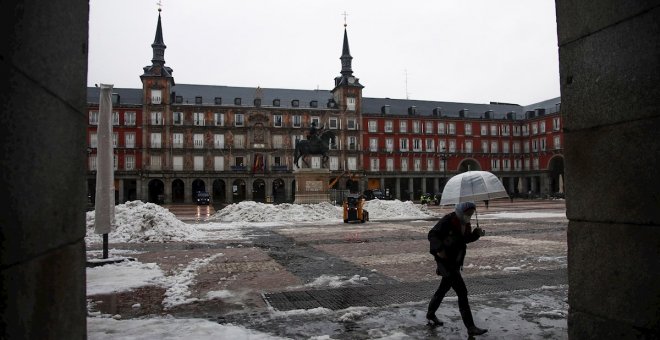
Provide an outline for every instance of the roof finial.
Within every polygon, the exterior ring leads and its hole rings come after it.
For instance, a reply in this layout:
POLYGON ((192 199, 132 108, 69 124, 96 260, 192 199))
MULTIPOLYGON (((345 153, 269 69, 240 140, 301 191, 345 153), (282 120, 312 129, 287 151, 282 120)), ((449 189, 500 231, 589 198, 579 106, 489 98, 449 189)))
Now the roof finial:
POLYGON ((347 16, 349 15, 345 10, 342 14, 344 17, 344 27, 347 27, 347 16))
POLYGON ((157 1, 158 8, 158 12, 161 12, 162 10, 162 1, 160 0, 157 1))

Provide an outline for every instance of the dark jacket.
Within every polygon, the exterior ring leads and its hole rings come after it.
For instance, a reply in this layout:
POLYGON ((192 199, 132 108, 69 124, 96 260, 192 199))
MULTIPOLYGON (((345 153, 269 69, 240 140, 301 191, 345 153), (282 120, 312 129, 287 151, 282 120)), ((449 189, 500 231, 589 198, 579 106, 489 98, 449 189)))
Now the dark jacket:
POLYGON ((478 240, 480 237, 479 233, 472 230, 470 223, 465 226, 465 233, 461 233, 461 224, 459 219, 455 212, 453 212, 442 217, 428 233, 428 239, 430 243, 430 251, 438 265, 436 272, 439 275, 447 276, 451 271, 458 271, 462 267, 466 252, 466 244, 478 240), (447 259, 442 259, 436 254, 443 249, 447 259))

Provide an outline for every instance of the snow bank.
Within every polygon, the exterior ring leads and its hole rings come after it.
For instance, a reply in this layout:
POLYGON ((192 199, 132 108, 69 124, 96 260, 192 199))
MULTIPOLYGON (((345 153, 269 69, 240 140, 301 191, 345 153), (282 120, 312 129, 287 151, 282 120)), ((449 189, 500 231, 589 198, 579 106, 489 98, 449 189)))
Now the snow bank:
POLYGON ((238 203, 229 205, 217 212, 209 218, 209 221, 234 222, 235 221, 258 222, 286 221, 295 222, 315 222, 319 221, 336 222, 341 219, 341 208, 333 205, 327 202, 316 204, 280 204, 276 205, 260 203, 252 201, 245 201, 238 203))

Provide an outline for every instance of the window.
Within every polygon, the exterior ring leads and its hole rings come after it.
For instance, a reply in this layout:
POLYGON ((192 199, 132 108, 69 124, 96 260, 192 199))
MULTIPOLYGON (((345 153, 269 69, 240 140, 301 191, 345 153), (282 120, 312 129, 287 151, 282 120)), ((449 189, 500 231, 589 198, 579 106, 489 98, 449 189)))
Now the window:
POLYGON ((538 157, 537 157, 533 159, 533 166, 535 170, 538 170, 540 166, 540 162, 538 157))
POLYGON ((224 156, 214 156, 214 170, 217 171, 224 171, 224 156))
POLYGON ((283 148, 283 136, 281 135, 273 135, 273 148, 275 149, 279 149, 283 148))
POLYGON ((161 90, 156 89, 152 89, 151 92, 151 104, 161 104, 162 97, 162 93, 161 90))
POLYGON ((376 157, 370 159, 370 170, 373 171, 379 171, 379 159, 376 157))
POLYGON ((204 147, 204 145, 203 134, 194 134, 193 137, 193 146, 195 149, 199 149, 204 147))
POLYGON ((222 98, 220 97, 214 97, 214 104, 217 105, 222 105, 222 98))
POLYGON ((434 140, 431 138, 427 138, 425 141, 425 151, 430 152, 434 152, 435 150, 434 140))
POLYGON ((330 170, 339 170, 339 158, 336 156, 331 156, 329 159, 329 166, 330 170))
POLYGON ((538 141, 537 139, 533 139, 532 142, 532 148, 533 152, 538 152, 538 141))
POLYGON ((124 124, 128 126, 135 126, 136 124, 136 113, 132 111, 128 112, 125 112, 124 119, 124 124))
POLYGON ((224 113, 219 113, 217 112, 213 114, 214 118, 214 125, 217 126, 224 126, 224 113))
POLYGON ((418 152, 422 151, 422 140, 419 138, 413 138, 413 151, 418 152))
POLYGON ((160 148, 161 146, 161 133, 151 133, 150 136, 150 147, 153 148, 160 148))
POLYGON ((113 155, 113 170, 118 170, 118 155, 114 154, 116 155, 113 155))
POLYGON ((525 141, 523 145, 524 153, 529 153, 530 151, 530 145, 529 141, 525 141))
POLYGON ((516 136, 520 136, 521 134, 521 127, 517 125, 516 124, 513 128, 513 135, 516 136))
POLYGON ((528 136, 529 134, 529 126, 527 125, 523 125, 522 128, 522 135, 524 136, 528 136))
POLYGON ((498 170, 499 166, 499 160, 497 159, 491 159, 491 169, 494 170, 498 170))
POLYGON ((353 170, 351 171, 357 170, 357 158, 355 157, 347 157, 348 169, 349 170, 353 170))
POLYGON ((369 141, 369 151, 373 152, 377 152, 378 150, 378 139, 376 138, 370 138, 369 141))
POLYGON ((204 163, 203 165, 204 157, 202 156, 194 156, 193 161, 194 159, 194 171, 203 171, 204 169, 204 163))
POLYGON ((530 159, 528 158, 527 157, 524 161, 524 168, 528 170, 531 169, 530 164, 530 159))
POLYGON ((465 135, 472 135, 472 123, 465 123, 465 135))
POLYGON ((561 147, 560 136, 554 136, 553 145, 554 149, 560 149, 561 147))
POLYGON ((150 169, 153 170, 161 170, 161 156, 159 155, 151 155, 150 158, 150 169))
POLYGON ((408 158, 406 157, 402 157, 400 161, 401 161, 400 165, 401 167, 401 171, 403 172, 407 172, 408 170, 408 158))
POLYGON ((332 129, 337 129, 339 128, 338 119, 336 118, 330 118, 329 121, 329 128, 332 129))
POLYGON ((532 134, 534 135, 538 134, 538 125, 537 123, 533 123, 532 126, 532 134))
POLYGON ((465 143, 465 152, 468 153, 472 153, 473 151, 473 142, 470 140, 466 140, 465 143))
POLYGON ((433 122, 429 122, 431 121, 425 123, 425 133, 428 134, 433 134, 433 122))
POLYGON ((273 118, 273 126, 276 127, 283 127, 283 116, 281 115, 274 115, 273 118))
POLYGON ((99 112, 97 111, 90 111, 89 114, 89 125, 98 125, 99 116, 99 112))
POLYGON ((417 158, 416 157, 413 161, 414 171, 418 172, 421 171, 421 159, 417 158))
POLYGON ((421 133, 421 126, 420 121, 413 121, 412 124, 412 132, 415 133, 421 133))
POLYGON ((93 171, 97 170, 97 159, 96 155, 90 155, 89 158, 88 163, 89 171, 93 171))
POLYGON ((439 162, 439 171, 445 171, 446 165, 446 159, 444 160, 441 159, 439 162))
POLYGON ((540 146, 540 150, 542 151, 546 151, 546 138, 540 138, 539 140, 540 146))
POLYGON ((236 127, 240 127, 244 126, 244 116, 242 113, 239 113, 235 114, 235 125, 236 127))
POLYGON ((280 105, 280 101, 281 103, 280 99, 274 99, 273 102, 273 106, 275 107, 279 107, 280 105))
POLYGON ((558 117, 554 118, 553 119, 553 131, 559 131, 560 129, 560 118, 558 117))
POLYGON ((507 153, 508 155, 510 147, 509 141, 503 141, 502 144, 502 151, 503 153, 507 153))
POLYGON ((357 150, 357 138, 354 136, 349 136, 347 139, 349 147, 349 150, 357 150))
POLYGON ((371 132, 377 132, 377 121, 373 120, 369 120, 368 123, 368 131, 371 132))
POLYGON ((310 118, 310 124, 315 123, 318 128, 320 128, 321 127, 320 118, 315 116, 310 118))
POLYGON ((183 134, 181 133, 174 133, 173 136, 173 147, 176 148, 182 148, 183 146, 183 134))
POLYGON ((407 121, 400 121, 400 125, 399 130, 400 133, 406 133, 407 131, 407 121))
POLYGON ((448 134, 454 135, 455 133, 456 135, 456 128, 455 123, 451 122, 449 123, 448 124, 448 134))
POLYGON ((241 98, 237 97, 234 100, 234 105, 239 106, 240 106, 242 101, 241 102, 241 98))
POLYGON ((183 156, 173 156, 173 160, 172 158, 173 164, 173 170, 176 171, 182 171, 183 169, 183 156))
POLYGON ((406 138, 402 138, 398 141, 400 142, 399 151, 404 152, 408 151, 408 139, 406 138))
POLYGON ((293 127, 300 128, 302 124, 302 120, 300 115, 293 115, 293 127))
POLYGON ((496 141, 491 141, 491 153, 498 153, 498 142, 496 141))
POLYGON ((392 153, 394 149, 394 142, 393 138, 387 138, 386 140, 385 138, 386 151, 392 153))
POLYGON ((347 97, 347 111, 355 111, 356 103, 356 99, 353 97, 347 97))
POLYGON ((126 134, 125 132, 125 141, 124 146, 127 148, 134 148, 135 146, 135 133, 131 132, 127 132, 126 134))
POLYGON ((392 158, 387 158, 386 161, 386 171, 390 172, 394 171, 394 159, 392 158))
POLYGON ((505 171, 509 171, 510 169, 510 160, 508 159, 504 159, 503 162, 503 170, 505 171))
POLYGON ((444 135, 446 133, 446 129, 445 124, 444 122, 438 122, 438 134, 440 135, 444 135))
POLYGON ((519 142, 514 142, 513 147, 513 153, 517 153, 516 154, 520 153, 521 146, 519 142))
POLYGON ((125 165, 124 163, 125 170, 134 170, 135 168, 135 157, 132 155, 126 155, 125 158, 125 165))
POLYGON ((496 124, 492 124, 491 126, 490 124, 490 135, 493 136, 497 136, 498 134, 498 126, 496 124))
POLYGON ((224 135, 222 134, 214 134, 214 148, 218 149, 222 149, 225 147, 224 142, 224 135))
POLYGON ((438 147, 439 152, 445 152, 447 149, 446 141, 444 140, 439 140, 438 147))
POLYGON ((244 160, 242 156, 237 156, 236 158, 235 156, 234 162, 235 166, 244 166, 244 160))
POLYGON ((546 132, 545 127, 545 121, 541 121, 543 122, 539 122, 539 129, 540 133, 544 133, 546 132))
POLYGON ((505 136, 509 136, 510 132, 510 125, 506 124, 504 125, 502 125, 502 135, 505 136))
POLYGON ((176 125, 182 125, 183 123, 183 112, 173 112, 173 124, 176 125))
POLYGON ((241 149, 245 148, 245 135, 235 135, 234 138, 234 147, 238 149, 241 149))
POLYGON ((394 132, 393 131, 393 122, 390 120, 386 120, 388 121, 385 121, 384 131, 388 133, 394 132))
POLYGON ((299 107, 299 100, 295 99, 291 101, 291 106, 294 107, 299 107))
POLYGON ((119 125, 119 112, 113 112, 112 115, 112 125, 116 126, 119 125))
POLYGON ((520 159, 515 159, 515 170, 519 171, 522 170, 522 163, 520 159))
POLYGON ((118 132, 114 132, 112 138, 112 142, 113 148, 117 148, 118 146, 118 132))
POLYGON ((163 123, 162 116, 162 112, 151 112, 151 125, 162 125, 163 123))
POLYGON ((489 147, 488 141, 482 141, 481 150, 482 153, 488 153, 488 145, 489 147))
POLYGON ((98 146, 98 140, 97 133, 90 133, 90 147, 93 148, 97 148, 98 146))
POLYGON ((357 124, 355 119, 347 119, 347 128, 350 130, 356 130, 357 128, 357 124))
POLYGON ((427 162, 426 169, 428 171, 434 171, 434 160, 431 158, 427 158, 427 162))
POLYGON ((481 124, 480 127, 480 132, 481 136, 486 136, 488 133, 488 128, 487 124, 481 124))
POLYGON ((197 126, 204 126, 205 124, 205 120, 204 113, 202 112, 195 112, 194 115, 194 125, 197 126))

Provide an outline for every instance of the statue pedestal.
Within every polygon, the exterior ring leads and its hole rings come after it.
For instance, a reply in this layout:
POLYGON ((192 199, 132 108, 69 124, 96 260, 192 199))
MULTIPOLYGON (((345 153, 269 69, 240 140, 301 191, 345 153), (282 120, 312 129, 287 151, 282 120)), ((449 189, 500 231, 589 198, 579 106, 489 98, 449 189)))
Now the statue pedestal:
POLYGON ((294 171, 294 174, 296 182, 296 187, 294 204, 314 204, 324 202, 330 202, 330 195, 328 189, 328 185, 330 178, 330 171, 327 169, 300 168, 294 171))

